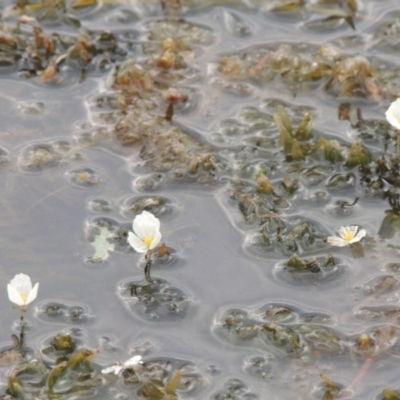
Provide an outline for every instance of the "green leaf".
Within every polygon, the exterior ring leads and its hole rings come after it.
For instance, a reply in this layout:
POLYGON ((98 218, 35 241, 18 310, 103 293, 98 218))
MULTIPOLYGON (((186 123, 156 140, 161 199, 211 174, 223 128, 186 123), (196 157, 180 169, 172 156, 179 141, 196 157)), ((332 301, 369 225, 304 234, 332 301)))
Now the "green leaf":
POLYGON ((182 374, 179 370, 175 370, 170 380, 166 386, 166 393, 169 394, 175 394, 181 383, 182 375, 182 374))
POLYGON ((300 124, 295 134, 295 138, 301 141, 303 141, 311 139, 312 135, 311 134, 312 122, 313 124, 312 116, 310 112, 306 112, 304 115, 303 119, 300 124))
POLYGON ((397 391, 395 391, 390 389, 386 389, 384 390, 383 391, 383 395, 385 400, 400 400, 400 393, 397 391))
POLYGON ((292 129, 292 123, 290 117, 283 106, 278 106, 277 112, 273 116, 279 132, 279 136, 281 144, 284 148, 285 152, 289 152, 291 150, 293 142, 292 129))

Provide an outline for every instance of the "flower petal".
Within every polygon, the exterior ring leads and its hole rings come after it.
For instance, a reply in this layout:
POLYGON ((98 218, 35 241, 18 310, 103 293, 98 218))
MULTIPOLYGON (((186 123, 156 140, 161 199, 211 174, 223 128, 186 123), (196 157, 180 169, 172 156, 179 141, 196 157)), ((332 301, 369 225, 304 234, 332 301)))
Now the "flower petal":
POLYGON ((144 210, 142 213, 136 216, 133 222, 133 230, 136 235, 140 238, 144 238, 146 236, 154 236, 159 231, 160 227, 160 223, 159 219, 152 214, 144 210))
POLYGON ((400 99, 395 100, 397 101, 392 102, 385 114, 388 121, 394 128, 399 129, 400 129, 400 99))
POLYGON ((19 293, 24 293, 28 294, 32 289, 32 285, 30 277, 25 274, 21 273, 16 275, 15 276, 10 282, 10 285, 14 287, 19 293))
POLYGON ((363 229, 361 230, 357 233, 357 234, 350 242, 350 243, 354 243, 359 242, 362 238, 366 236, 366 231, 367 230, 363 229))
POLYGON ((144 253, 148 251, 148 248, 144 242, 137 236, 134 233, 130 232, 129 231, 127 240, 130 245, 131 246, 132 246, 134 250, 140 253, 144 253))
POLYGON ((333 236, 331 236, 327 238, 327 243, 333 246, 342 247, 343 247, 349 244, 347 241, 339 237, 333 236))
MULTIPOLYGON (((349 235, 350 235, 351 239, 350 240, 356 235, 358 228, 358 226, 354 225, 352 226, 341 227, 339 230, 339 235, 343 238, 344 238, 349 235)), ((349 243, 349 240, 347 240, 347 243, 349 243)))
POLYGON ((15 287, 10 284, 7 285, 8 296, 10 301, 20 306, 24 305, 24 302, 20 294, 15 287))
POLYGON ((162 237, 161 233, 158 230, 154 236, 152 241, 149 247, 150 250, 154 249, 160 242, 162 237))
POLYGON ((36 283, 32 290, 29 293, 25 303, 26 305, 30 303, 36 299, 38 291, 39 285, 39 283, 36 283))
POLYGON ((111 373, 115 373, 113 374, 117 375, 122 371, 123 367, 119 365, 115 365, 101 370, 101 373, 106 374, 111 373))
POLYGON ((123 363, 123 367, 127 368, 128 367, 139 364, 143 363, 142 362, 142 357, 139 355, 135 355, 137 356, 134 356, 123 363))

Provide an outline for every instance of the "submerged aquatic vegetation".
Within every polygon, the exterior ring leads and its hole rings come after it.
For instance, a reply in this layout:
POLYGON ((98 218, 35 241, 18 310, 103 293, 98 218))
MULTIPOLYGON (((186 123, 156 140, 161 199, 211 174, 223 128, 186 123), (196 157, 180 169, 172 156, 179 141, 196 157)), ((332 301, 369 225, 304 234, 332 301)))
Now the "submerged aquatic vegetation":
MULTIPOLYGON (((159 220, 176 200, 166 201, 162 189, 174 190, 194 181, 208 190, 220 189, 217 195, 224 199, 228 216, 244 235, 246 253, 268 275, 262 286, 262 295, 275 296, 277 292, 267 290, 277 283, 288 290, 277 291, 297 302, 299 285, 305 298, 312 291, 312 301, 334 313, 330 296, 321 287, 343 289, 344 328, 333 319, 285 307, 261 318, 258 312, 234 313, 223 320, 222 329, 228 338, 261 346, 266 359, 276 353, 274 364, 259 372, 264 380, 267 368, 275 373, 267 392, 258 397, 293 398, 273 393, 272 381, 286 378, 279 368, 292 372, 294 367, 287 357, 301 358, 304 377, 312 357, 323 370, 323 353, 329 354, 334 377, 334 354, 369 355, 378 331, 354 335, 358 340, 349 340, 348 333, 353 309, 345 304, 348 285, 346 264, 324 253, 328 245, 355 247, 366 231, 344 226, 340 237, 328 237, 318 221, 336 222, 369 207, 366 201, 354 202, 354 198, 366 199, 377 209, 388 198, 393 210, 388 210, 377 235, 388 240, 394 238, 399 228, 399 203, 393 200, 400 185, 399 159, 393 153, 394 132, 383 119, 367 119, 381 107, 383 98, 398 96, 398 67, 389 63, 390 53, 380 60, 374 43, 374 56, 367 50, 365 30, 352 32, 351 37, 338 35, 347 22, 354 30, 357 18, 366 26, 370 23, 369 6, 357 1, 296 0, 267 2, 259 0, 175 0, 155 2, 104 0, 52 1, 19 0, 0 17, 0 68, 5 76, 8 67, 17 83, 29 77, 46 94, 57 91, 57 97, 69 82, 84 83, 77 91, 69 85, 72 94, 82 98, 82 87, 94 101, 89 101, 89 122, 71 126, 81 135, 86 147, 100 146, 132 175, 133 185, 125 185, 121 174, 106 175, 111 164, 105 163, 101 180, 96 176, 97 167, 75 167, 64 174, 75 186, 66 190, 104 190, 100 198, 89 200, 90 212, 105 214, 118 213, 116 185, 142 192, 156 189, 158 193, 128 200, 118 211, 129 219, 136 216, 131 233, 112 216, 106 226, 98 226, 87 235, 95 253, 92 260, 107 261, 112 250, 126 252, 130 247, 146 256, 146 280, 131 279, 117 293, 137 321, 145 319, 152 324, 184 320, 192 298, 181 281, 177 284, 150 277, 150 264, 169 258, 169 249, 162 245, 159 220), (258 35, 266 22, 279 20, 274 36, 292 18, 302 18, 295 31, 335 29, 334 35, 318 35, 317 45, 288 37, 286 42, 258 35), (234 44, 232 54, 223 54, 227 38, 234 44), (204 8, 200 18, 191 10, 204 8), (257 12, 255 28, 249 23, 257 12), (215 11, 215 22, 206 20, 215 11)), ((75 396, 112 397, 120 394, 98 394, 93 387, 108 380, 85 362, 95 353, 61 336, 51 344, 56 360, 40 367, 46 370, 31 387, 42 385, 42 393, 23 393, 24 377, 38 365, 33 363, 10 375, 9 393, 22 398, 75 396), (77 378, 71 389, 63 392, 64 379, 77 378)), ((124 384, 138 385, 134 397, 174 399, 189 391, 190 379, 169 361, 143 363, 144 380, 128 368, 139 361, 135 358, 102 371, 124 375, 124 384)), ((63 152, 56 146, 28 144, 20 153, 19 165, 29 172, 46 172, 50 183, 57 183, 53 166, 62 169, 71 148, 63 152)), ((71 325, 88 321, 87 308, 45 303, 38 319, 71 325)), ((215 397, 256 398, 242 381, 230 381, 215 397)), ((386 304, 393 300, 399 277, 392 277, 372 286, 386 304)), ((339 385, 323 376, 325 399, 341 395, 339 385)), ((397 325, 398 320, 391 320, 392 309, 377 311, 371 308, 368 315, 397 325)), ((94 149, 74 157, 95 164, 102 153, 94 149)), ((398 116, 392 106, 386 117, 395 130, 398 116)), ((381 330, 381 342, 392 338, 390 328, 381 330)), ((226 267, 224 262, 215 266, 215 278, 226 267)), ((311 382, 300 382, 315 397, 311 382)), ((383 243, 378 256, 387 257, 383 243)), ((43 120, 54 113, 38 113, 43 120)), ((45 173, 25 179, 43 179, 45 173)), ((168 328, 157 333, 168 336, 168 328)), ((393 255, 400 250, 391 244, 393 255)), ((214 285, 226 285, 226 278, 214 285)), ((180 252, 172 249, 173 258, 180 252)))
POLYGON ((23 399, 38 398, 56 398, 60 396, 75 395, 79 393, 94 394, 102 382, 94 378, 92 360, 97 350, 84 348, 71 355, 65 354, 63 361, 56 361, 55 365, 48 366, 42 359, 25 360, 18 366, 12 370, 8 378, 8 392, 14 397, 23 399), (27 380, 27 376, 42 383, 40 386, 36 385, 27 380))
POLYGON ((358 226, 352 225, 354 226, 350 226, 340 227, 339 232, 339 236, 329 236, 327 239, 327 243, 333 246, 341 247, 356 243, 366 236, 366 230, 364 229, 359 230, 358 226))

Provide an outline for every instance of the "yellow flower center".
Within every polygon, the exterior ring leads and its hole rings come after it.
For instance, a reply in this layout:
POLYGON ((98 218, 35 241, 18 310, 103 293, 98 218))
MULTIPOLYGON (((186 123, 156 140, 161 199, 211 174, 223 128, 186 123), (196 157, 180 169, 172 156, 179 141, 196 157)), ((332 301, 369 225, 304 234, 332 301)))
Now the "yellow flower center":
POLYGON ((352 233, 353 232, 345 232, 342 237, 344 237, 342 238, 348 242, 350 242, 353 238, 354 237, 352 233))
POLYGON ((25 293, 20 293, 20 295, 24 303, 26 302, 27 298, 27 294, 25 293))
POLYGON ((145 243, 147 247, 150 247, 152 240, 153 242, 153 237, 149 235, 148 235, 143 238, 143 242, 145 243))

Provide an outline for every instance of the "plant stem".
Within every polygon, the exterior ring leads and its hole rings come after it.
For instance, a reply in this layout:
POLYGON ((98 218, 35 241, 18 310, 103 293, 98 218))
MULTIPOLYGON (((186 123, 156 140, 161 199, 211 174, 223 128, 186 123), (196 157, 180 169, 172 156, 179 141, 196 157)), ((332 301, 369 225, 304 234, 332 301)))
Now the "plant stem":
POLYGON ((150 282, 151 280, 151 264, 152 266, 151 254, 150 249, 146 254, 145 256, 146 262, 145 268, 144 273, 145 271, 145 276, 146 280, 150 282))
POLYGON ((24 315, 22 312, 20 319, 20 338, 18 346, 19 350, 20 349, 24 346, 25 342, 25 329, 26 323, 24 319, 24 315))
POLYGON ((400 130, 397 130, 397 157, 400 157, 400 130))

